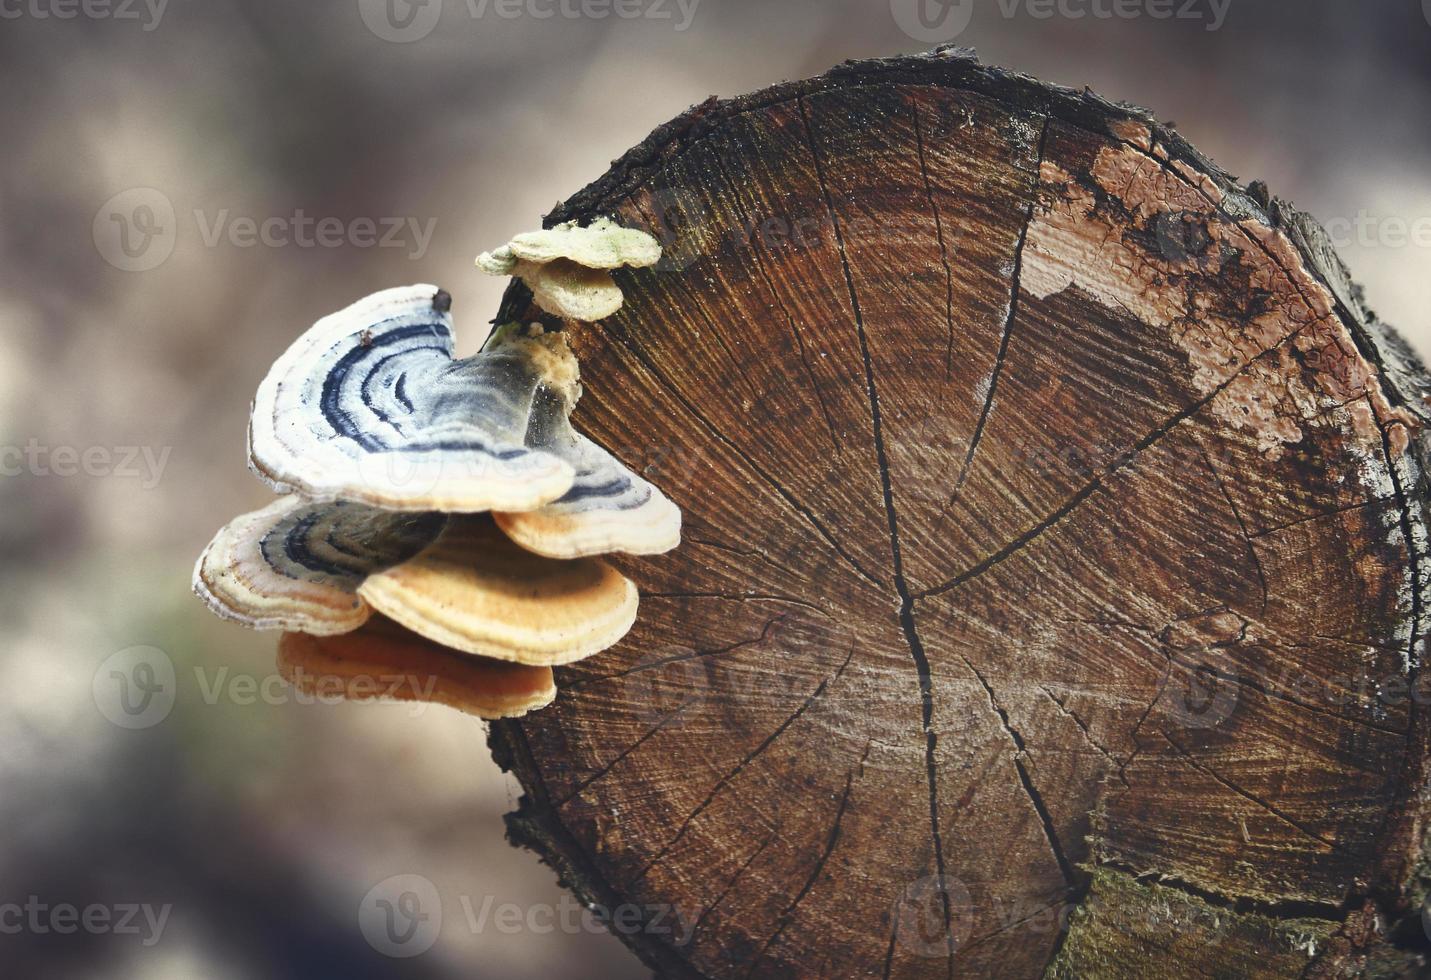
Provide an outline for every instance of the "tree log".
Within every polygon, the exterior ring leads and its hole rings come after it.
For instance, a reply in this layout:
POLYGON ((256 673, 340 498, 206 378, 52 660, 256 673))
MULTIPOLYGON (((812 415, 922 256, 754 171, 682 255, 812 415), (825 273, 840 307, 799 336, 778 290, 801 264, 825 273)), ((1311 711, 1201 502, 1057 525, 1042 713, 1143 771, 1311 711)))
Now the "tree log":
MULTIPOLYGON (((644 593, 635 630, 608 654, 558 671, 559 698, 549 711, 492 727, 493 749, 527 791, 509 832, 544 855, 583 898, 620 912, 612 927, 663 976, 1181 976, 1412 975, 1421 962, 1428 729, 1422 685, 1428 378, 1414 356, 1368 309, 1317 225, 1253 184, 1244 188, 1144 111, 982 66, 968 52, 944 50, 925 57, 847 64, 819 78, 697 108, 661 128, 548 218, 548 223, 608 215, 667 241, 662 268, 617 273, 627 305, 608 321, 567 326, 589 387, 574 421, 668 493, 685 511, 685 541, 673 554, 626 563, 644 593)), ((519 284, 505 298, 502 318, 539 318, 519 284)))

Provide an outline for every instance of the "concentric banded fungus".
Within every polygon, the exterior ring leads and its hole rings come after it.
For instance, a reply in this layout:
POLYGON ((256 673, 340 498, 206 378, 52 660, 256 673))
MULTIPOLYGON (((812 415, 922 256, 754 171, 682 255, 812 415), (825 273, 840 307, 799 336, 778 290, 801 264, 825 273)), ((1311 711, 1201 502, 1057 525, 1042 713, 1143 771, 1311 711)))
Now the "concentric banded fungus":
POLYGON ((641 231, 618 226, 609 219, 599 218, 584 228, 573 221, 547 230, 520 234, 506 245, 477 257, 477 267, 489 275, 520 277, 528 286, 537 305, 546 312, 570 320, 590 322, 610 316, 620 309, 624 296, 609 271, 622 266, 649 267, 661 260, 661 246, 652 236, 641 231))
POLYGON ((436 542, 410 561, 369 577, 358 592, 372 607, 411 630, 460 652, 531 665, 558 665, 582 659, 610 647, 624 636, 635 620, 638 598, 634 585, 604 562, 589 558, 563 562, 536 555, 517 546, 483 516, 454 518, 436 542))
MULTIPOLYGON (((527 513, 494 513, 497 523, 507 535, 528 550, 553 558, 567 559, 607 553, 652 554, 668 551, 680 543, 681 511, 655 487, 639 477, 590 440, 574 431, 568 420, 569 411, 554 405, 534 411, 527 444, 555 454, 569 463, 577 473, 572 488, 557 501, 527 513)), ((557 399, 559 395, 546 390, 538 393, 537 402, 557 399)))
POLYGON ((550 704, 556 692, 551 669, 458 654, 379 616, 354 632, 340 636, 319 638, 301 633, 284 633, 278 648, 279 673, 302 692, 323 697, 340 696, 350 700, 395 699, 442 704, 485 719, 516 717, 550 704))
POLYGON ((369 619, 372 611, 356 592, 369 573, 406 561, 436 539, 447 519, 441 515, 391 513, 352 503, 313 503, 290 495, 263 509, 237 518, 219 532, 200 557, 194 572, 194 589, 216 614, 256 629, 286 629, 320 635, 340 634, 356 629, 369 619))
POLYGON ((278 360, 257 391, 250 427, 250 457, 253 470, 280 491, 297 491, 314 500, 346 499, 394 510, 462 512, 530 509, 560 497, 572 486, 573 469, 556 456, 524 446, 534 391, 543 383, 569 384, 573 379, 544 377, 543 369, 567 367, 559 358, 532 359, 530 345, 517 349, 498 348, 464 361, 454 361, 449 295, 433 286, 420 285, 382 291, 316 323, 278 360))
MULTIPOLYGON (((618 642, 634 622, 638 596, 631 582, 590 555, 615 549, 644 554, 675 547, 681 516, 669 499, 570 427, 569 416, 581 393, 579 367, 562 334, 510 323, 496 330, 478 355, 454 361, 449 296, 435 287, 419 285, 377 293, 319 322, 290 347, 261 384, 250 421, 250 465, 266 482, 295 494, 227 525, 206 549, 195 570, 194 588, 216 613, 252 627, 285 630, 279 665, 300 685, 312 683, 301 667, 355 682, 376 667, 428 669, 442 680, 433 698, 487 717, 511 716, 548 703, 553 695, 550 666, 585 658, 618 642), (488 517, 446 518, 499 508, 510 538, 488 517), (360 629, 342 641, 316 643, 299 635, 331 636, 360 629), (377 609, 400 621, 363 627, 377 609)), ((608 225, 543 244, 541 240, 514 243, 523 256, 571 254, 605 265, 654 261, 649 237, 608 225)))

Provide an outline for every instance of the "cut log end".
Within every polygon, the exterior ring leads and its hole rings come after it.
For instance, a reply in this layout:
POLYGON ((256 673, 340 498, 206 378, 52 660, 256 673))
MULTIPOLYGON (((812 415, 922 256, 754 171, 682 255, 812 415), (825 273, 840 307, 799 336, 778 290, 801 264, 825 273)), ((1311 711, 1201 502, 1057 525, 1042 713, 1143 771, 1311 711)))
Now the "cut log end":
MULTIPOLYGON (((1427 375, 1405 346, 1367 310, 1317 226, 1254 186, 1242 188, 1146 113, 981 66, 962 52, 860 64, 727 103, 705 104, 661 129, 548 220, 615 219, 664 239, 662 264, 615 274, 627 302, 615 317, 569 331, 591 386, 574 419, 586 433, 667 493, 685 514, 684 545, 669 555, 627 561, 643 592, 636 628, 607 655, 557 670, 558 701, 542 714, 493 726, 493 750, 527 790, 512 836, 536 847, 583 897, 626 914, 612 928, 664 975, 1065 976, 1159 974, 1290 976, 1415 969, 1422 955, 1423 823, 1428 746, 1422 659, 1427 375)), ((539 315, 516 287, 502 319, 539 315)))

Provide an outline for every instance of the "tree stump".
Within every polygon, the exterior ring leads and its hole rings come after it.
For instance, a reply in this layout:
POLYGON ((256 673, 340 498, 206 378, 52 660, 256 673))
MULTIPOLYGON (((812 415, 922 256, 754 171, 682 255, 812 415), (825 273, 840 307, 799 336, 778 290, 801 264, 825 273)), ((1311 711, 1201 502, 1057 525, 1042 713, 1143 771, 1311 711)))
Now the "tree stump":
MULTIPOLYGON (((1428 379, 1413 355, 1366 307, 1318 227, 1255 184, 1244 188, 1143 111, 985 67, 964 51, 846 65, 822 77, 696 108, 660 129, 547 219, 549 223, 608 215, 667 241, 661 268, 617 273, 627 305, 603 323, 568 326, 589 388, 574 421, 681 505, 687 526, 678 551, 627 565, 644 590, 636 628, 610 653, 558 671, 559 699, 547 712, 492 728, 493 748, 527 790, 510 834, 543 854, 581 896, 614 912, 613 929, 664 976, 1273 976, 1413 973, 1421 959, 1428 732, 1422 677, 1428 379)), ((518 284, 502 316, 535 316, 518 284)))

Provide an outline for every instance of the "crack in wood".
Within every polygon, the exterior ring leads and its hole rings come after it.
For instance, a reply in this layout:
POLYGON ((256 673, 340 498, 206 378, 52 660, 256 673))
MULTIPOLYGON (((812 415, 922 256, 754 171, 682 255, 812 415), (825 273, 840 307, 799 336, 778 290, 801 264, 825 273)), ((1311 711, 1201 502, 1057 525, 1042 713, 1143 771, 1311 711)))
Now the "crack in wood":
MULTIPOLYGON (((940 823, 937 766, 937 734, 933 726, 933 692, 931 668, 913 617, 913 599, 904 576, 898 528, 898 520, 886 447, 884 442, 878 390, 858 293, 849 263, 841 224, 828 183, 805 101, 802 97, 798 100, 803 126, 818 182, 831 221, 838 253, 846 283, 863 359, 875 447, 888 525, 893 576, 899 603, 898 619, 917 671, 921 701, 932 842, 937 871, 942 879, 946 874, 940 823)), ((947 894, 941 892, 948 939, 948 973, 953 974, 952 912, 947 894)))
POLYGON ((1317 833, 1219 773, 1211 767, 1199 761, 1189 750, 1174 739, 1164 730, 1160 729, 1158 734, 1186 758, 1189 764, 1226 788, 1276 817, 1308 838, 1321 844, 1334 853, 1339 850, 1335 842, 1317 833))
POLYGON ((998 701, 993 688, 969 658, 960 653, 960 657, 984 689, 990 705, 998 717, 1004 731, 1015 747, 1013 761, 1023 788, 1040 823, 1048 844, 1066 884, 1072 889, 1077 887, 1078 879, 1073 866, 1063 849, 1051 814, 1033 782, 1023 760, 1028 754, 1026 746, 1021 734, 1012 724, 1008 713, 998 701))
POLYGON ((688 942, 694 943, 707 918, 724 900, 739 881, 754 863, 779 836, 780 828, 778 824, 770 834, 741 865, 732 876, 717 897, 702 910, 689 932, 688 942))
POLYGON ((818 518, 790 492, 737 444, 723 433, 700 412, 683 392, 660 372, 646 355, 624 337, 598 322, 596 326, 631 353, 654 379, 670 392, 677 401, 714 437, 733 452, 764 482, 768 485, 828 543, 856 574, 882 591, 888 587, 869 573, 846 551, 818 518))
POLYGON ((714 591, 641 591, 641 597, 645 599, 713 599, 721 601, 746 602, 778 602, 808 609, 827 618, 831 617, 830 610, 808 601, 778 594, 746 593, 729 593, 714 591))
POLYGON ((949 497, 940 513, 936 526, 942 523, 961 491, 971 469, 992 410, 1018 314, 1024 254, 1028 236, 1036 214, 1041 183, 1039 175, 1045 158, 1051 118, 1044 115, 1037 152, 1033 183, 1026 215, 1015 248, 1008 311, 1003 325, 994 365, 979 417, 959 476, 949 497))
POLYGON ((1200 442, 1194 438, 1200 455, 1215 484, 1224 498, 1245 542, 1248 554, 1258 577, 1261 594, 1261 610, 1259 614, 1265 616, 1269 603, 1269 594, 1266 575, 1254 541, 1248 530, 1247 524, 1242 517, 1210 456, 1200 442))
POLYGON ((941 212, 936 199, 926 160, 925 145, 920 117, 920 103, 918 99, 911 99, 911 109, 920 171, 928 204, 934 220, 941 261, 945 274, 946 286, 945 309, 947 334, 945 360, 945 381, 949 381, 952 377, 955 332, 953 316, 954 288, 954 279, 944 232, 941 212))
POLYGON ((868 742, 859 761, 847 775, 844 790, 838 804, 826 845, 816 861, 804 884, 779 918, 777 927, 752 960, 748 976, 752 976, 770 948, 780 937, 793 919, 796 909, 814 888, 839 842, 842 823, 847 810, 857 770, 861 777, 873 744, 868 742))
POLYGON ((688 698, 665 714, 658 723, 588 778, 579 783, 568 795, 553 805, 559 810, 574 800, 583 792, 609 773, 612 769, 662 730, 668 724, 699 699, 695 698, 688 698))
MULTIPOLYGON (((1278 692, 1275 688, 1260 684, 1256 680, 1219 670, 1205 663, 1192 661, 1173 653, 1169 662, 1192 671, 1205 671, 1215 678, 1261 694, 1265 697, 1277 700, 1287 705, 1399 738, 1405 737, 1406 730, 1380 724, 1371 720, 1343 714, 1278 692)), ((1164 685, 1168 678, 1164 677, 1164 685)))
POLYGON ((699 538, 687 532, 683 532, 683 544, 687 546, 707 547, 740 557, 754 558, 787 575, 794 574, 792 570, 770 558, 766 553, 757 549, 743 549, 715 541, 699 538))
POLYGON ((692 824, 714 801, 727 785, 762 754, 822 697, 830 685, 837 683, 854 657, 857 647, 853 643, 844 661, 834 674, 821 682, 813 693, 764 740, 716 783, 706 797, 683 821, 674 837, 664 845, 631 881, 631 886, 644 879, 683 837, 692 824))
POLYGON ((1278 525, 1271 526, 1259 531, 1251 533, 1249 537, 1254 540, 1331 517, 1364 509, 1377 505, 1398 502, 1394 494, 1386 497, 1374 497, 1352 504, 1337 507, 1278 525))
POLYGON ((998 551, 946 582, 913 595, 916 601, 942 595, 980 576, 1029 545, 1072 513, 1104 485, 1104 481, 1130 465, 1145 451, 1181 424, 1204 409, 1257 361, 1293 339, 1303 331, 1322 322, 1318 321, 1302 326, 1255 356, 1219 385, 1208 395, 1173 416, 1142 439, 1076 492, 1058 509, 998 551))
POLYGON ((775 625, 785 620, 785 614, 773 618, 767 622, 759 636, 742 640, 726 646, 705 650, 697 650, 689 653, 674 655, 649 662, 639 663, 631 667, 611 674, 583 677, 563 684, 563 689, 567 691, 577 690, 591 685, 627 677, 676 663, 688 662, 729 653, 748 647, 760 645, 766 641, 775 625))
POLYGON ((1056 697, 1050 689, 1043 685, 1039 685, 1040 689, 1055 705, 1058 709, 1075 723, 1086 741, 1117 769, 1120 763, 1112 754, 1094 739, 1088 726, 1080 717, 1067 706, 1066 702, 1056 697))

